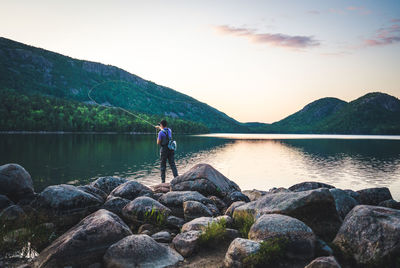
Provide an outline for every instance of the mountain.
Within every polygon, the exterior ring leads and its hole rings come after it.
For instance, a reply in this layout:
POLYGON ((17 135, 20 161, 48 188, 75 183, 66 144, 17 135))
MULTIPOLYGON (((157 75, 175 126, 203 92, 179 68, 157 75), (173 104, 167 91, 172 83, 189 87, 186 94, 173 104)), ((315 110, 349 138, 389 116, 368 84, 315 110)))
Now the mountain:
POLYGON ((88 97, 88 91, 93 88, 91 96, 99 103, 121 107, 133 111, 150 115, 161 115, 202 123, 215 132, 239 132, 248 131, 248 128, 227 115, 208 105, 186 95, 169 88, 155 84, 114 66, 106 65, 99 63, 75 59, 53 52, 23 44, 15 41, 0 37, 0 89, 13 89, 20 93, 29 95, 36 94, 54 97, 86 103, 92 103, 88 97))
POLYGON ((261 129, 265 132, 274 133, 307 133, 330 134, 400 134, 400 100, 394 97, 384 93, 374 92, 376 93, 369 93, 355 100, 348 103, 336 98, 323 98, 315 101, 307 105, 299 111, 283 119, 261 129))

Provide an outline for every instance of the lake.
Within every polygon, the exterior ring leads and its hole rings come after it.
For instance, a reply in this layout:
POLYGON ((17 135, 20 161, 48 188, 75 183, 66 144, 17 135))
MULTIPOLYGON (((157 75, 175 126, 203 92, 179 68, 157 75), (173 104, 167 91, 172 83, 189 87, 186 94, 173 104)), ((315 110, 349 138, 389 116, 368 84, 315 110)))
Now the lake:
MULTIPOLYGON (((208 135, 177 135, 178 150, 176 154, 176 161, 179 173, 183 173, 197 163, 209 163, 230 179, 236 182, 242 190, 253 189, 267 190, 273 187, 288 187, 299 182, 308 181, 318 181, 328 183, 340 188, 357 190, 370 187, 388 186, 396 200, 400 200, 400 136, 363 136, 341 135, 288 135, 266 134, 210 134, 208 135)), ((17 163, 23 166, 32 176, 35 189, 38 192, 50 185, 65 183, 78 185, 87 183, 100 176, 118 176, 137 180, 147 185, 159 183, 159 153, 155 141, 156 135, 107 134, 0 134, 0 164, 17 163)), ((172 180, 172 172, 167 168, 167 181, 172 180)))

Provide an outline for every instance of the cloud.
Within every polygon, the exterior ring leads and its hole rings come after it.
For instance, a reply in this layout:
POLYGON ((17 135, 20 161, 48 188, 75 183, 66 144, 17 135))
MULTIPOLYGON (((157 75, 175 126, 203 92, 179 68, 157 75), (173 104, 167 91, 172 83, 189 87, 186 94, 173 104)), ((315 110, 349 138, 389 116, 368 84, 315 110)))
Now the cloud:
POLYGON ((308 9, 307 14, 314 15, 319 15, 321 12, 317 10, 309 10, 308 9))
POLYGON ((232 35, 246 38, 252 42, 255 43, 265 44, 276 47, 281 47, 295 49, 302 49, 321 45, 319 41, 315 40, 313 36, 295 36, 284 34, 278 33, 274 34, 270 33, 257 33, 254 29, 244 28, 238 28, 226 25, 214 26, 218 33, 225 35, 232 35))
POLYGON ((398 24, 393 24, 391 26, 379 29, 372 38, 364 40, 364 45, 367 46, 380 46, 392 44, 396 43, 400 43, 400 25, 398 24))
POLYGON ((366 8, 362 6, 348 6, 346 9, 350 11, 356 11, 363 15, 367 15, 371 14, 371 10, 369 10, 366 8))
POLYGON ((391 22, 394 23, 400 22, 400 19, 396 18, 394 19, 392 19, 391 22))

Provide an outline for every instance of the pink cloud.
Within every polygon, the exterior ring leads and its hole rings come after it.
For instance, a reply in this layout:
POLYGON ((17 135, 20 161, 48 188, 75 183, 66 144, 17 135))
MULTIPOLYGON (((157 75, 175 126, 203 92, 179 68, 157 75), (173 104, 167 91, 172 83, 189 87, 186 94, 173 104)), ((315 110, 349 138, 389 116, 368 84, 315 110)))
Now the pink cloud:
POLYGON ((362 6, 348 6, 346 9, 350 11, 356 11, 360 13, 361 14, 366 15, 371 14, 371 11, 366 8, 362 6))
POLYGON ((400 43, 400 25, 398 24, 393 24, 391 26, 377 30, 374 36, 374 37, 364 40, 364 45, 367 46, 380 46, 392 44, 396 43, 400 43))
POLYGON ((232 35, 246 38, 252 42, 257 43, 266 44, 271 46, 288 48, 295 49, 301 49, 318 46, 320 45, 319 41, 314 39, 314 37, 310 36, 295 36, 284 34, 279 33, 275 34, 267 33, 258 33, 253 29, 232 27, 227 25, 214 26, 218 33, 226 35, 232 35))

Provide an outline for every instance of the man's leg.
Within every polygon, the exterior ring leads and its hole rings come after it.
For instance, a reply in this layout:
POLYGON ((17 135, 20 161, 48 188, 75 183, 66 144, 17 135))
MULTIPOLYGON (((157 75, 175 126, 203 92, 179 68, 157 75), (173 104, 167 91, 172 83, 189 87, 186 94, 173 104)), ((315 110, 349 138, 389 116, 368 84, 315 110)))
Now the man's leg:
POLYGON ((173 172, 173 176, 176 177, 178 176, 178 174, 176 166, 174 159, 174 151, 169 151, 168 156, 168 161, 172 171, 173 172))
POLYGON ((165 183, 166 173, 166 164, 168 156, 167 152, 165 152, 165 151, 161 149, 161 154, 160 152, 161 158, 161 168, 160 166, 161 172, 161 179, 162 183, 165 183))

